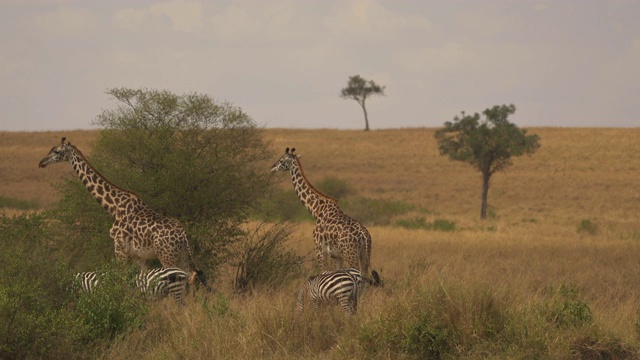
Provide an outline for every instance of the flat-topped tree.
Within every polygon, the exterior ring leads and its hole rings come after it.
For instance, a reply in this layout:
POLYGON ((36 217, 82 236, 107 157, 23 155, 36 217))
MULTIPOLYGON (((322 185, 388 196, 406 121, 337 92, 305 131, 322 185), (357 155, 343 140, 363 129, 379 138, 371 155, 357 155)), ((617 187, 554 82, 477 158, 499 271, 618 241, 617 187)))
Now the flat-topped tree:
POLYGON ((471 165, 482 173, 482 193, 481 218, 485 220, 487 213, 487 201, 490 179, 492 175, 509 167, 512 163, 511 157, 526 154, 532 154, 540 147, 538 135, 527 135, 527 130, 519 128, 508 120, 509 115, 515 114, 516 107, 512 104, 492 107, 483 111, 485 118, 481 119, 480 114, 467 115, 463 112, 454 118, 453 122, 445 122, 444 127, 436 131, 435 135, 441 155, 446 155, 452 160, 465 162, 471 165))
POLYGON ((349 76, 348 86, 341 90, 341 97, 345 99, 352 99, 358 102, 364 112, 365 122, 365 131, 370 131, 369 127, 368 116, 365 104, 367 98, 373 95, 385 95, 384 92, 385 86, 380 86, 371 80, 367 81, 358 75, 349 76))

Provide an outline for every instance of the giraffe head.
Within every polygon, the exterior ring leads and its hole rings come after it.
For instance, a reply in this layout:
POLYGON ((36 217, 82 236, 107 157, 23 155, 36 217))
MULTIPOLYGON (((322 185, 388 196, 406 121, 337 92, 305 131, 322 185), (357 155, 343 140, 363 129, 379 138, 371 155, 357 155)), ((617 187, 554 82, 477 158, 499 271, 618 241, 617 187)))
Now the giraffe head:
POLYGON ((39 163, 39 167, 43 168, 47 166, 47 165, 70 160, 73 151, 72 146, 69 141, 65 143, 66 138, 62 137, 61 143, 58 145, 53 147, 50 151, 39 163))
POLYGON ((290 170, 295 158, 302 156, 294 154, 295 148, 290 149, 287 147, 284 154, 271 168, 271 172, 282 171, 288 171, 290 170))

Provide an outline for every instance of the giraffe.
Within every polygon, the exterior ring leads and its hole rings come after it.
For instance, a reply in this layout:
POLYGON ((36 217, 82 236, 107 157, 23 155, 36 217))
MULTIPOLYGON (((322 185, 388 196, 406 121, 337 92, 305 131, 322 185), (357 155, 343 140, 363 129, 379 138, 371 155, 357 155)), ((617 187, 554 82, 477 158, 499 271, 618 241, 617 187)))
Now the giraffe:
MULTIPOLYGON (((165 216, 157 212, 145 203, 140 196, 133 192, 119 187, 108 180, 96 170, 79 149, 62 137, 61 143, 53 147, 50 151, 39 163, 39 167, 43 168, 48 165, 68 161, 89 192, 96 200, 104 208, 113 216, 114 221, 109 233, 114 243, 115 255, 118 260, 130 260, 136 262, 143 271, 147 269, 147 260, 158 259, 163 267, 178 267, 189 272, 193 258, 186 233, 182 225, 177 219, 165 216)), ((194 265, 196 277, 206 286, 206 281, 202 272, 194 265)))
MULTIPOLYGON (((316 225, 313 230, 314 246, 321 270, 325 271, 327 257, 332 258, 338 269, 348 268, 357 268, 365 274, 369 272, 371 251, 371 237, 367 229, 357 221, 347 215, 339 208, 337 199, 323 193, 314 187, 306 177, 301 166, 300 155, 294 154, 295 149, 286 148, 285 153, 271 168, 271 172, 286 171, 290 172, 294 189, 299 199, 316 220, 316 225)), ((377 272, 373 271, 375 279, 379 279, 377 272)))

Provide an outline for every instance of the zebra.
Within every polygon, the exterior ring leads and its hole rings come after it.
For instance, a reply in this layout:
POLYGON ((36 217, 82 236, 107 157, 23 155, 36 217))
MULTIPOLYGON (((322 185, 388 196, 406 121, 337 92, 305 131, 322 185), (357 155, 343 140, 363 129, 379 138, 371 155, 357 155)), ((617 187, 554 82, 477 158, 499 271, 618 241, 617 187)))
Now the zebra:
POLYGON ((80 272, 75 275, 75 281, 72 288, 88 293, 93 293, 94 289, 98 286, 101 278, 105 274, 94 272, 80 272))
MULTIPOLYGON (((177 303, 181 305, 185 305, 185 299, 189 277, 185 271, 176 267, 171 267, 167 268, 158 268, 148 269, 141 272, 136 276, 135 281, 136 288, 142 293, 149 298, 161 298, 170 294, 177 303)), ((80 272, 75 275, 76 285, 81 291, 92 294, 99 285, 100 281, 105 275, 105 273, 95 272, 80 272)))
POLYGON ((327 271, 308 278, 298 292, 296 307, 301 314, 304 310, 304 306, 306 295, 310 297, 315 309, 319 307, 321 303, 330 304, 335 304, 339 303, 346 314, 353 315, 356 313, 359 288, 361 281, 358 277, 363 275, 356 269, 342 269, 344 270, 327 271))
MULTIPOLYGON (((377 271, 372 270, 372 278, 367 277, 363 275, 361 271, 355 268, 343 269, 350 274, 356 279, 359 286, 366 283, 367 284, 376 287, 384 287, 384 284, 381 279, 377 271)), ((323 272, 328 273, 329 271, 323 272)))
POLYGON ((140 272, 136 278, 136 287, 144 294, 151 298, 159 298, 164 297, 170 294, 178 304, 185 305, 185 297, 187 290, 187 285, 190 279, 188 274, 180 268, 173 267, 167 268, 158 268, 150 269, 140 272))

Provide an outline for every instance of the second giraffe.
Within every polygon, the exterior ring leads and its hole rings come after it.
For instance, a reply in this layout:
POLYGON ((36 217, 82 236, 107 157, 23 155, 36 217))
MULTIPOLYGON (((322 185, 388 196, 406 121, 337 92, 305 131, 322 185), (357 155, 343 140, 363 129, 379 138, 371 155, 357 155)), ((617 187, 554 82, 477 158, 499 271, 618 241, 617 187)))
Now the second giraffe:
MULTIPOLYGON (((313 231, 313 235, 315 246, 315 251, 322 271, 326 270, 327 258, 333 258, 337 269, 352 268, 357 268, 364 274, 368 273, 370 265, 371 249, 371 237, 367 229, 357 221, 344 213, 339 207, 337 199, 321 192, 313 186, 304 174, 298 155, 294 154, 295 149, 286 148, 285 153, 272 167, 270 171, 290 171, 294 189, 299 199, 316 220, 316 225, 313 231)), ((373 270, 374 279, 379 279, 378 274, 373 270)))

